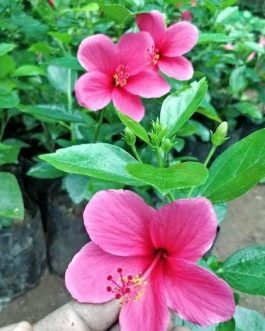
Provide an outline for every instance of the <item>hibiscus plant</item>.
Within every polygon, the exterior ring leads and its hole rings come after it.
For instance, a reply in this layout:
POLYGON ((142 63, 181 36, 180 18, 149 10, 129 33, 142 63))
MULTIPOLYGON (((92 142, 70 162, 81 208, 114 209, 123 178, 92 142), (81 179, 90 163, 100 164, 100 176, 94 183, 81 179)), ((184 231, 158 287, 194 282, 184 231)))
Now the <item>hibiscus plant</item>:
POLYGON ((167 27, 162 13, 157 11, 136 14, 136 22, 140 31, 126 33, 115 44, 109 36, 102 34, 90 36, 83 40, 79 47, 77 57, 86 72, 75 82, 75 93, 79 104, 89 110, 116 114, 125 128, 123 139, 112 143, 96 142, 75 145, 59 149, 54 153, 44 154, 39 157, 62 172, 99 179, 120 185, 121 189, 100 191, 91 198, 84 211, 84 223, 91 240, 73 259, 66 272, 66 286, 73 297, 80 302, 100 303, 115 299, 120 300, 121 308, 119 322, 123 331, 139 330, 162 331, 166 329, 170 319, 170 310, 176 315, 175 324, 189 326, 197 330, 242 330, 244 316, 248 316, 250 327, 262 323, 262 317, 236 306, 239 300, 238 291, 255 295, 265 295, 264 278, 264 266, 265 246, 246 247, 236 252, 224 261, 220 261, 210 253, 217 234, 217 229, 222 219, 220 211, 226 203, 239 197, 258 183, 265 175, 265 129, 258 130, 217 155, 219 147, 228 139, 228 122, 221 122, 212 133, 207 157, 201 162, 189 156, 178 154, 179 139, 207 94, 207 82, 204 78, 171 90, 172 80, 189 80, 193 73, 193 65, 185 56, 195 45, 198 39, 198 29, 190 22, 180 22, 167 27), (145 107, 140 98, 159 98, 170 91, 169 95, 162 99, 161 109, 156 109, 158 117, 150 123, 145 107))

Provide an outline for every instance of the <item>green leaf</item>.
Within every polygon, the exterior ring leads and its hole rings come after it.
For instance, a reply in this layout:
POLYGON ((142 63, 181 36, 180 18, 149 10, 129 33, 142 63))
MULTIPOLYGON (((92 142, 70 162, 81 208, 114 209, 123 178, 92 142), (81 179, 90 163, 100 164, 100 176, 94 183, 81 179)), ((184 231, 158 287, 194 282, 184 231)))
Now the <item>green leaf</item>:
POLYGON ((66 94, 68 93, 68 89, 70 88, 71 92, 73 91, 74 83, 77 77, 76 72, 70 69, 56 65, 49 65, 47 69, 48 73, 48 78, 50 82, 57 90, 66 94))
POLYGON ((150 143, 150 140, 148 134, 142 125, 130 118, 123 114, 119 112, 117 112, 118 115, 123 124, 127 127, 139 138, 148 144, 150 143))
POLYGON ((16 107, 19 103, 19 98, 16 92, 11 91, 2 89, 0 89, 0 108, 11 108, 16 107))
POLYGON ((234 40, 234 37, 227 36, 226 34, 218 33, 201 33, 199 37, 199 44, 217 43, 225 43, 230 42, 234 40))
POLYGON ((88 189, 88 184, 90 179, 89 177, 73 174, 68 174, 64 179, 64 186, 69 195, 73 202, 77 204, 83 201, 86 197, 88 189))
POLYGON ((222 271, 221 276, 235 289, 245 293, 256 295, 261 295, 265 296, 265 246, 255 246, 251 247, 247 247, 240 250, 235 253, 226 260, 222 266, 222 271))
POLYGON ((249 102, 241 102, 234 105, 232 106, 234 107, 242 114, 254 119, 259 120, 261 120, 263 117, 262 111, 255 105, 249 102))
POLYGON ((53 179, 63 177, 65 174, 65 172, 59 170, 54 167, 46 162, 40 162, 34 165, 28 170, 27 175, 36 178, 49 179, 53 179))
POLYGON ((255 311, 245 308, 238 306, 237 305, 236 312, 234 316, 234 317, 236 324, 236 331, 264 331, 265 329, 265 318, 261 315, 255 311))
POLYGON ((49 62, 49 64, 54 65, 58 67, 69 68, 67 69, 78 70, 83 70, 82 66, 81 66, 76 58, 71 56, 66 56, 68 57, 64 57, 53 59, 49 62))
POLYGON ((208 98, 204 98, 204 99, 201 103, 198 109, 197 108, 197 113, 199 113, 207 117, 212 120, 219 122, 221 122, 221 120, 217 112, 213 106, 210 103, 207 99, 208 98))
POLYGON ((0 172, 0 202, 1 200, 0 209, 0 216, 3 217, 12 218, 20 220, 24 219, 24 208, 22 196, 20 188, 15 176, 9 173, 5 172, 0 172))
POLYGON ((233 318, 231 320, 221 323, 217 326, 216 331, 235 331, 236 326, 235 321, 233 318))
POLYGON ((246 68, 244 65, 233 70, 230 76, 229 83, 232 93, 237 95, 238 93, 242 91, 247 87, 246 72, 246 68))
POLYGON ((131 12, 125 7, 119 4, 102 4, 101 3, 100 8, 103 12, 105 16, 118 23, 124 23, 128 22, 131 19, 133 19, 133 16, 131 12))
POLYGON ((125 168, 127 164, 138 162, 129 154, 117 146, 103 143, 97 143, 95 144, 85 144, 79 145, 57 150, 56 153, 48 154, 40 156, 40 158, 46 161, 58 169, 66 172, 98 178, 131 185, 141 185, 141 182, 136 179, 127 172, 125 168))
POLYGON ((218 203, 220 204, 215 204, 213 205, 218 221, 219 224, 224 220, 227 214, 228 207, 226 203, 218 203))
POLYGON ((1 56, 11 51, 15 48, 15 45, 10 43, 1 43, 0 46, 0 56, 1 56))
POLYGON ((224 152, 214 161, 209 170, 209 176, 207 182, 199 189, 199 194, 209 198, 214 203, 225 202, 237 198, 254 186, 265 176, 265 129, 263 129, 255 132, 233 145, 224 152))
POLYGON ((17 160, 20 149, 17 145, 7 144, 0 143, 0 165, 7 164, 15 163, 17 160))
POLYGON ((207 83, 205 77, 198 82, 193 82, 188 88, 184 90, 179 93, 175 93, 167 97, 163 103, 161 109, 160 120, 162 125, 168 128, 168 136, 173 136, 188 120, 192 116, 199 106, 206 94, 207 90, 207 83))
POLYGON ((218 13, 218 14, 215 21, 217 22, 215 23, 221 24, 227 21, 232 16, 236 13, 238 12, 238 7, 228 7, 226 8, 218 13))
POLYGON ((46 74, 44 70, 42 68, 35 65, 25 65, 20 67, 15 71, 14 75, 18 77, 27 76, 41 76, 39 75, 45 76, 46 74))
POLYGON ((201 164, 196 162, 186 162, 184 163, 179 163, 170 167, 166 168, 158 168, 151 165, 143 164, 129 164, 126 168, 131 175, 137 178, 143 182, 143 183, 151 185, 156 188, 162 193, 166 194, 172 190, 197 186, 203 183, 207 179, 208 173, 207 168, 201 164))
POLYGON ((60 32, 49 32, 48 34, 58 41, 63 43, 65 44, 69 44, 71 41, 71 36, 69 34, 60 32))
POLYGON ((81 117, 79 115, 75 114, 70 114, 63 106, 57 105, 21 105, 17 108, 22 112, 33 116, 37 119, 41 121, 50 123, 63 121, 68 122, 74 122, 78 123, 83 121, 81 117))

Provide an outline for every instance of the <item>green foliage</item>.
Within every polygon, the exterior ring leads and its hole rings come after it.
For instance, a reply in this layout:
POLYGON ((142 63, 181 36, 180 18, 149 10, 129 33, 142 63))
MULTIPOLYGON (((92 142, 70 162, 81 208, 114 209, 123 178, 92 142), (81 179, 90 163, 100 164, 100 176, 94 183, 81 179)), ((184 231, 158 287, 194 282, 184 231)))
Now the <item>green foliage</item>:
POLYGON ((241 249, 228 258, 224 263, 221 270, 221 275, 231 286, 239 291, 255 295, 261 295, 265 296, 265 246, 254 246, 241 249))
POLYGON ((65 174, 64 172, 57 169, 51 165, 46 162, 39 162, 34 165, 28 170, 27 175, 35 178, 52 179, 63 177, 65 174))
POLYGON ((19 103, 19 98, 16 92, 3 89, 0 89, 0 108, 11 108, 16 107, 19 103))
POLYGON ((158 189, 160 192, 165 194, 173 190, 192 187, 197 186, 201 184, 206 181, 208 174, 207 168, 201 164, 196 162, 185 162, 183 163, 179 163, 173 166, 166 168, 158 168, 151 165, 143 164, 129 164, 126 168, 130 174, 140 180, 144 183, 151 185, 158 189))
POLYGON ((199 191, 199 194, 211 199, 211 201, 215 203, 224 202, 237 198, 246 192, 260 181, 265 175, 265 147, 264 143, 265 137, 265 128, 250 135, 229 148, 214 161, 209 170, 209 176, 207 182, 203 185, 199 191))
MULTIPOLYGON (((0 208, 0 217, 10 218, 17 220, 22 220, 24 217, 24 208, 22 196, 19 185, 17 181, 15 176, 9 173, 5 172, 0 172, 0 199, 1 203, 0 208)), ((1 224, 1 218, 0 219, 0 226, 1 224)))
POLYGON ((0 143, 0 165, 7 164, 15 163, 17 160, 20 149, 19 146, 12 144, 8 144, 0 143))

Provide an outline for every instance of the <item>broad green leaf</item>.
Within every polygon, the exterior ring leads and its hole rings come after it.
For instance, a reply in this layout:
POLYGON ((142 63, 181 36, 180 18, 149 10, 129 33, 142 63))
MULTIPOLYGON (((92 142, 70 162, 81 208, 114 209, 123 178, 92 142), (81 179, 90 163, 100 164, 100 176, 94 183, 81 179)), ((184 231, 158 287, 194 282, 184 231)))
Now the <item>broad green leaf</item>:
POLYGON ((218 220, 219 225, 225 218, 227 213, 228 207, 226 203, 221 203, 217 204, 213 204, 214 209, 218 220))
POLYGON ((77 204, 83 201, 86 197, 88 189, 88 185, 90 178, 86 176, 84 176, 73 174, 68 174, 64 179, 63 183, 65 188, 73 202, 77 204))
POLYGON ((19 98, 16 92, 2 89, 0 89, 0 108, 11 108, 16 107, 19 103, 19 98))
POLYGON ((21 220, 24 218, 24 208, 22 196, 20 188, 15 176, 9 173, 5 172, 0 172, 0 184, 1 182, 0 189, 0 216, 10 218, 21 220))
POLYGON ((15 163, 17 160, 20 149, 19 146, 10 144, 6 144, 0 143, 0 165, 7 164, 15 163))
POLYGON ((76 72, 70 69, 56 65, 49 65, 47 69, 48 73, 48 78, 50 82, 57 90, 66 94, 68 93, 68 90, 73 91, 74 83, 77 77, 76 72))
POLYGON ((11 51, 15 48, 15 45, 10 43, 0 43, 0 56, 1 56, 11 51))
POLYGON ((207 168, 201 164, 196 162, 187 162, 183 163, 179 163, 170 167, 166 168, 158 168, 151 165, 143 164, 129 164, 126 168, 129 173, 143 182, 143 183, 151 185, 156 188, 161 192, 165 194, 173 190, 197 186, 203 183, 207 179, 208 173, 207 168))
POLYGON ((225 43, 230 42, 234 40, 234 38, 226 35, 227 34, 217 33, 201 33, 199 37, 199 44, 217 43, 225 43))
POLYGON ((118 115, 123 124, 131 130, 135 135, 148 144, 150 143, 150 140, 148 134, 142 125, 130 118, 123 114, 119 112, 117 112, 118 115))
POLYGON ((214 203, 225 202, 237 198, 254 186, 265 176, 265 129, 263 129, 255 132, 233 145, 215 159, 209 170, 209 176, 207 182, 199 189, 199 194, 209 198, 214 203))
POLYGON ((244 65, 233 70, 230 76, 229 83, 232 93, 236 95, 247 87, 246 72, 246 68, 244 65))
POLYGON ((197 108, 197 113, 199 113, 209 118, 210 119, 215 120, 213 121, 221 122, 221 120, 217 112, 213 106, 210 103, 207 99, 208 98, 204 98, 204 99, 201 103, 198 109, 197 108))
POLYGON ((54 65, 58 67, 69 68, 67 69, 78 70, 83 70, 82 66, 81 66, 76 58, 71 56, 66 56, 68 57, 63 57, 54 59, 49 62, 49 64, 54 65))
POLYGON ((69 33, 55 32, 49 32, 48 34, 52 36, 54 38, 60 42, 64 43, 65 44, 69 44, 71 40, 71 35, 67 34, 69 33))
POLYGON ((238 12, 238 7, 228 7, 226 8, 218 13, 218 14, 215 21, 216 23, 221 24, 225 22, 230 18, 236 13, 238 12))
POLYGON ((235 321, 233 318, 229 320, 229 321, 221 323, 217 326, 216 331, 235 331, 236 326, 235 321))
POLYGON ((260 314, 255 311, 248 309, 243 307, 237 306, 235 315, 234 316, 236 327, 235 331, 265 331, 265 318, 260 314))
POLYGON ((261 295, 265 296, 265 246, 255 246, 251 247, 247 247, 240 250, 235 253, 226 260, 222 266, 222 271, 221 276, 235 289, 245 293, 256 295, 261 295))
POLYGON ((56 153, 42 155, 40 158, 46 161, 58 169, 70 173, 88 176, 112 181, 122 183, 129 185, 141 185, 140 181, 136 179, 127 172, 125 168, 127 164, 138 163, 132 156, 122 149, 114 145, 102 143, 97 143, 95 144, 85 144, 79 145, 57 150, 56 153))
POLYGON ((63 106, 57 105, 21 105, 17 108, 22 112, 33 116, 37 119, 42 121, 50 123, 63 121, 68 122, 76 122, 78 123, 83 121, 81 117, 78 115, 69 113, 63 106))
POLYGON ((232 106, 234 107, 242 114, 254 119, 261 120, 263 117, 262 111, 255 105, 249 102, 241 102, 234 105, 232 106))
POLYGON ((125 23, 131 19, 133 18, 133 16, 131 12, 125 7, 119 4, 102 4, 101 3, 100 8, 103 12, 105 16, 118 23, 125 23))
POLYGON ((160 120, 162 125, 168 128, 168 136, 173 136, 188 120, 192 116, 199 106, 206 94, 207 90, 207 83, 204 77, 198 82, 194 82, 186 89, 168 96, 163 103, 161 109, 160 120))
POLYGON ((46 74, 45 70, 38 66, 34 65, 26 65, 19 67, 14 73, 14 75, 18 77, 27 76, 45 76, 46 74))
MULTIPOLYGON (((7 55, 0 56, 0 69, 1 67, 0 74, 0 79, 3 79, 9 76, 11 76, 11 74, 13 74, 16 68, 16 65, 14 60, 13 57, 10 56, 6 54, 7 55)), ((4 85, 2 86, 6 88, 7 89, 9 89, 4 86, 4 85)))
POLYGON ((46 162, 40 162, 34 165, 28 170, 27 175, 32 177, 46 179, 51 179, 63 177, 65 174, 64 172, 57 169, 48 163, 46 162))

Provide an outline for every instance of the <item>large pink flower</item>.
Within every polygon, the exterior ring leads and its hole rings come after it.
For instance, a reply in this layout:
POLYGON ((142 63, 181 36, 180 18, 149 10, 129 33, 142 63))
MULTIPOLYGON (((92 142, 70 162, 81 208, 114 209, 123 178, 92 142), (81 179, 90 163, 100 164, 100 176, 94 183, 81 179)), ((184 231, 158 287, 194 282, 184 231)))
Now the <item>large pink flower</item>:
POLYGON ((198 39, 198 31, 195 26, 188 22, 180 22, 172 25, 168 28, 166 28, 163 15, 157 11, 152 11, 150 12, 137 15, 136 21, 138 26, 141 31, 145 31, 150 33, 154 41, 154 45, 148 49, 149 57, 149 62, 153 64, 153 66, 159 68, 164 73, 169 76, 179 80, 187 80, 191 78, 193 74, 193 67, 190 61, 186 59, 183 55, 190 51, 194 46, 198 39))
POLYGON ((87 303, 100 303, 108 301, 114 298, 120 299, 122 303, 119 322, 123 331, 165 331, 169 322, 169 308, 175 311, 182 318, 205 326, 230 319, 235 309, 232 291, 225 282, 206 269, 199 267, 196 263, 210 248, 216 235, 217 222, 214 211, 209 201, 205 198, 185 199, 176 201, 156 210, 149 206, 136 194, 130 191, 116 190, 98 192, 88 204, 84 213, 85 226, 92 240, 73 259, 66 272, 66 285, 72 296, 80 302, 87 303))
POLYGON ((82 41, 78 50, 78 59, 81 65, 89 72, 85 74, 76 82, 75 89, 76 96, 79 104, 93 111, 99 110, 103 108, 112 100, 116 108, 137 121, 141 120, 144 115, 144 109, 139 96, 147 98, 160 97, 170 91, 169 85, 157 72, 152 72, 148 69, 146 49, 151 47, 153 42, 151 36, 145 32, 139 32, 137 33, 128 33, 122 36, 117 45, 114 44, 111 39, 104 35, 99 34, 89 37, 82 41))

